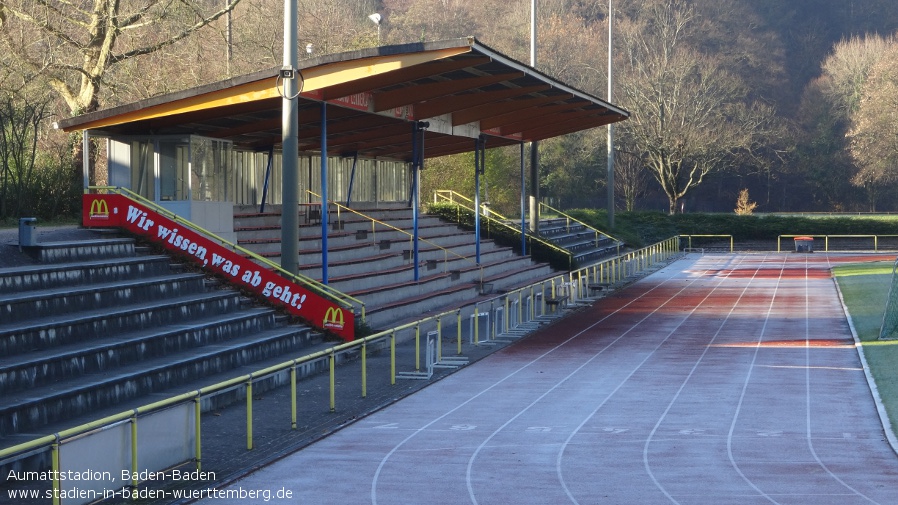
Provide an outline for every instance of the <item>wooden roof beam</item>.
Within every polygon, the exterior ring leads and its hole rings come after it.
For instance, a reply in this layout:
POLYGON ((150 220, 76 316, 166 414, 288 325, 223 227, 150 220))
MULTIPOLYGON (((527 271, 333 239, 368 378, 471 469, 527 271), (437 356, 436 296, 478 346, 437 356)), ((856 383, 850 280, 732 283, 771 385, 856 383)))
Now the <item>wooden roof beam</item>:
POLYGON ((422 84, 405 86, 401 88, 388 91, 374 92, 374 112, 380 112, 407 105, 412 105, 423 101, 451 95, 470 89, 516 79, 524 76, 524 72, 513 72, 495 75, 489 75, 462 79, 458 79, 422 84))
POLYGON ((419 119, 424 119, 450 113, 454 113, 475 107, 498 102, 534 93, 542 92, 551 88, 548 84, 515 88, 510 88, 494 91, 487 91, 479 90, 463 94, 459 94, 430 101, 425 101, 415 105, 415 116, 419 119))
POLYGON ((365 92, 371 91, 405 82, 413 81, 445 73, 474 67, 489 62, 490 58, 483 56, 476 56, 460 55, 454 59, 434 61, 411 67, 402 68, 385 73, 333 86, 323 89, 324 100, 330 100, 365 92))

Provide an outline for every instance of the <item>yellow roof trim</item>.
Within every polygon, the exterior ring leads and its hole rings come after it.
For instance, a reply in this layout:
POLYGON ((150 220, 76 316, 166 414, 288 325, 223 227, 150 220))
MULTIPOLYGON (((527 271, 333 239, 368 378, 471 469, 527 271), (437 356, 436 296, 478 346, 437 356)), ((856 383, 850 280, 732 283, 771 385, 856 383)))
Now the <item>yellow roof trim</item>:
POLYGON ((279 93, 275 87, 277 77, 273 77, 255 81, 225 89, 127 112, 91 122, 81 124, 71 130, 101 129, 105 127, 207 109, 279 97, 279 93))
MULTIPOLYGON (((159 104, 81 124, 65 131, 96 129, 127 123, 141 121, 220 107, 280 97, 278 78, 274 76, 216 91, 159 104)), ((343 61, 300 70, 303 78, 302 91, 306 93, 367 77, 387 73, 391 71, 470 52, 471 46, 462 46, 419 53, 378 56, 361 60, 343 61)))
POLYGON ((471 46, 463 46, 417 53, 380 56, 358 61, 343 61, 303 70, 301 71, 303 79, 303 92, 309 92, 364 78, 383 74, 392 71, 471 52, 471 46))

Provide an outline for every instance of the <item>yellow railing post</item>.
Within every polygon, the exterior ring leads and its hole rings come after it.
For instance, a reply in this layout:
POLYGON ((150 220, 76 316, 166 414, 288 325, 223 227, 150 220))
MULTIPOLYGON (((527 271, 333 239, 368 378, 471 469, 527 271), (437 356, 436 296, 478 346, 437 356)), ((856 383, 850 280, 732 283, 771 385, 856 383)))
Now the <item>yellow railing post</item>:
POLYGON ((462 354, 462 322, 461 309, 456 310, 457 320, 457 354, 460 355, 462 354))
POLYGON ((249 380, 246 384, 246 444, 247 450, 253 450, 253 419, 252 410, 253 394, 252 375, 250 374, 249 380))
POLYGON ((391 385, 395 385, 396 381, 396 343, 395 330, 391 332, 390 339, 390 381, 391 385))
POLYGON ((474 305, 473 324, 474 328, 473 329, 474 345, 479 345, 479 307, 476 302, 474 305))
POLYGON ((202 471, 202 459, 201 424, 201 397, 198 391, 196 398, 194 399, 195 433, 195 456, 196 468, 198 471, 202 471))
POLYGON ((495 313, 494 308, 494 300, 490 300, 490 306, 488 320, 489 324, 488 333, 488 339, 493 340, 496 338, 496 325, 497 321, 494 321, 494 317, 495 313))
POLYGON ((420 370, 420 326, 416 324, 415 329, 415 370, 418 371, 420 370))
POLYGON ((289 373, 290 377, 291 412, 291 429, 297 429, 297 373, 295 364, 290 369, 289 373))
POLYGON ((136 493, 132 493, 133 499, 136 500, 138 496, 137 492, 138 482, 139 482, 137 478, 139 470, 138 465, 138 452, 137 411, 135 408, 133 415, 130 420, 131 450, 131 473, 132 477, 131 482, 131 489, 136 493))
POLYGON ((442 314, 437 316, 436 326, 437 338, 437 361, 442 361, 442 328, 441 326, 442 314))
POLYGON ((330 388, 329 386, 330 393, 329 404, 331 413, 335 411, 335 353, 331 352, 328 357, 329 365, 329 378, 330 388))
POLYGON ((361 357, 361 377, 362 393, 361 395, 364 399, 367 395, 367 342, 366 340, 362 342, 361 357))
POLYGON ((60 486, 59 477, 60 471, 59 442, 59 438, 57 434, 55 440, 51 446, 51 470, 52 468, 51 485, 53 494, 52 499, 53 505, 60 505, 60 486))
POLYGON ((506 295, 504 301, 504 311, 503 309, 504 318, 503 327, 506 333, 508 332, 510 324, 510 302, 509 297, 510 296, 506 295))

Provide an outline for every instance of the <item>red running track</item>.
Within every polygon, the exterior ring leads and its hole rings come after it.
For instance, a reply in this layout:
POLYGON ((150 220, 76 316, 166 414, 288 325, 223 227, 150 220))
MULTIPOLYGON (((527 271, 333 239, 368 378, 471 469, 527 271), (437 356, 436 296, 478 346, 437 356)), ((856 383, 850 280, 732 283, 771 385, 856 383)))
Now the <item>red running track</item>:
MULTIPOLYGON (((234 483, 230 489, 288 489, 294 494, 288 503, 400 505, 417 504, 840 504, 898 504, 898 458, 887 443, 829 268, 837 262, 873 260, 873 256, 815 254, 690 255, 588 308, 556 323, 311 446, 234 483)), ((248 503, 240 498, 207 500, 211 503, 248 503)))

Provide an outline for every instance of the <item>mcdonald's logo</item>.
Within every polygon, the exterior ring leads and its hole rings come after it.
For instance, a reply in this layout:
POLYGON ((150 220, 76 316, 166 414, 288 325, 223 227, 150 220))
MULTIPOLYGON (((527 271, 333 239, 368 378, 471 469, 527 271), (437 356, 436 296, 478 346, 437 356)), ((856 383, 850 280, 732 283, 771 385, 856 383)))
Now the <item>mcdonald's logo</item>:
POLYGON ((330 307, 326 311, 323 322, 323 327, 326 328, 343 329, 344 325, 344 317, 342 309, 334 307, 330 307))
POLYGON ((89 219, 108 219, 110 213, 108 204, 106 200, 102 199, 95 199, 91 203, 89 214, 89 219))

